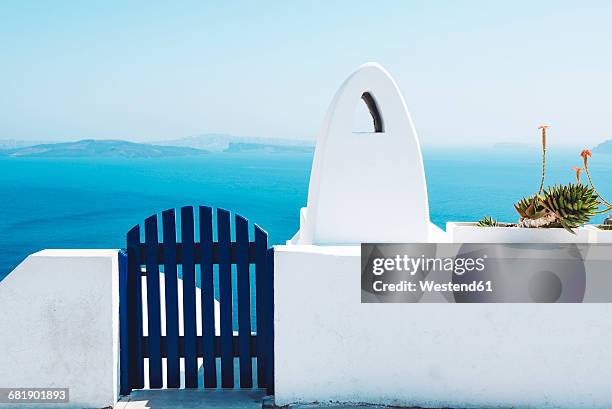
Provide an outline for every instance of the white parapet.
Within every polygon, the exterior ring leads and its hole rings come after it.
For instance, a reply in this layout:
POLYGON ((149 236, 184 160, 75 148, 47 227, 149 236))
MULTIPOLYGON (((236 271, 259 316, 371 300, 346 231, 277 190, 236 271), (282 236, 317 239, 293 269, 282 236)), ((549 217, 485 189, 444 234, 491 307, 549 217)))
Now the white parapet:
POLYGON ((275 400, 277 405, 312 402, 364 403, 427 407, 524 408, 612 408, 612 349, 611 304, 361 304, 359 246, 332 247, 289 245, 275 247, 275 400))
MULTIPOLYGON (((118 292, 119 278, 117 250, 43 250, 28 257, 0 283, 0 388, 48 387, 69 388, 69 403, 60 407, 99 408, 115 405, 118 396, 119 300, 118 292)), ((29 407, 22 404, 5 407, 29 407)))

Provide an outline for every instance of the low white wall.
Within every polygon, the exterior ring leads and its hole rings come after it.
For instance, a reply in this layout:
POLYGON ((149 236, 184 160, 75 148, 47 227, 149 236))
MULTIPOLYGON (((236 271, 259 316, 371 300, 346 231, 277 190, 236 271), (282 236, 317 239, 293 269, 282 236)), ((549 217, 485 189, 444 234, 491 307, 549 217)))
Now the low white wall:
MULTIPOLYGON (((60 407, 99 408, 114 405, 118 396, 118 304, 118 254, 116 250, 44 250, 30 256, 23 262, 0 283, 0 387, 65 387, 69 388, 70 403, 60 407)), ((26 405, 5 405, 5 407, 29 407, 26 405)))
POLYGON ((360 247, 290 246, 275 247, 275 402, 279 405, 301 402, 361 402, 408 406, 436 407, 525 408, 612 408, 612 304, 360 304, 360 247))

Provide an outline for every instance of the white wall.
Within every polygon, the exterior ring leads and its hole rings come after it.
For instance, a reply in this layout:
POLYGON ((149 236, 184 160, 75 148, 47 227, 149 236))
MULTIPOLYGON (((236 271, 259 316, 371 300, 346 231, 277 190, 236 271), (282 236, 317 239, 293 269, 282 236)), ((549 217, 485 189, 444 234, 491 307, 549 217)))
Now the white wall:
POLYGON ((116 402, 118 394, 118 256, 116 250, 44 250, 31 255, 0 283, 0 387, 69 387, 70 403, 61 407, 100 408, 112 405, 116 402))
POLYGON ((275 247, 275 400, 278 405, 300 402, 361 402, 421 407, 612 408, 612 304, 360 304, 360 262, 358 246, 345 247, 291 246, 275 247))

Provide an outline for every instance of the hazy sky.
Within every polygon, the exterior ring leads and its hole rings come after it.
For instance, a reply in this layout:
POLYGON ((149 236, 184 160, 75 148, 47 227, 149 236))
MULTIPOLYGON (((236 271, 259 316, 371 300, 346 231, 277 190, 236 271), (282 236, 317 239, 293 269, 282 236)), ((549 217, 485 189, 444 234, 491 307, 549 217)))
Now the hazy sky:
POLYGON ((259 136, 315 138, 333 94, 348 74, 365 61, 379 61, 392 73, 401 88, 424 145, 508 142, 537 142, 537 124, 549 123, 552 143, 583 145, 612 137, 612 1, 396 1, 351 1, 207 2, 114 2, 0 1, 0 138, 55 140, 87 138, 122 138, 148 141, 215 132, 259 136))

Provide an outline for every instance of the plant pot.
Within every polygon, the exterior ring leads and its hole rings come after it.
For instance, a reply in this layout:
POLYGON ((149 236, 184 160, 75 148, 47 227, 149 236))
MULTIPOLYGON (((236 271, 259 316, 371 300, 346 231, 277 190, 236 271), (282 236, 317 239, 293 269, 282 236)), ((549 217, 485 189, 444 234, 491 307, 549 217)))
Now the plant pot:
POLYGON ((591 240, 589 241, 592 243, 612 243, 612 225, 595 224, 597 225, 586 225, 585 227, 589 232, 591 240))
POLYGON ((583 301, 586 289, 586 266, 583 254, 580 250, 584 245, 571 243, 491 243, 487 244, 475 243, 462 243, 459 247, 456 257, 486 260, 484 269, 472 271, 468 274, 452 274, 452 282, 458 284, 469 284, 473 282, 491 282, 496 291, 479 291, 473 292, 457 291, 453 293, 455 302, 461 303, 468 302, 488 303, 513 302, 562 302, 579 303, 583 301))
POLYGON ((462 243, 457 254, 468 254, 472 257, 488 257, 488 265, 485 271, 467 276, 453 276, 453 282, 460 283, 464 280, 493 280, 499 288, 504 288, 495 294, 482 293, 468 295, 460 293, 454 296, 458 302, 474 301, 483 302, 582 302, 586 288, 586 269, 581 254, 573 244, 588 243, 591 231, 583 227, 574 230, 573 234, 562 228, 524 228, 507 226, 491 227, 479 227, 476 222, 448 222, 446 230, 451 243, 462 243), (507 260, 510 246, 482 246, 478 243, 512 243, 516 244, 531 243, 569 243, 571 248, 564 246, 543 252, 538 251, 538 247, 534 246, 534 255, 528 257, 529 249, 519 250, 520 258, 507 260), (520 270, 520 274, 512 273, 520 270))
MULTIPOLYGON (((450 242, 455 243, 588 243, 593 230, 582 227, 575 229, 575 235, 562 228, 524 228, 503 226, 497 227, 479 227, 476 222, 448 222, 446 226, 446 231, 449 238, 450 242)), ((610 239, 612 243, 612 231, 610 231, 610 239)))

